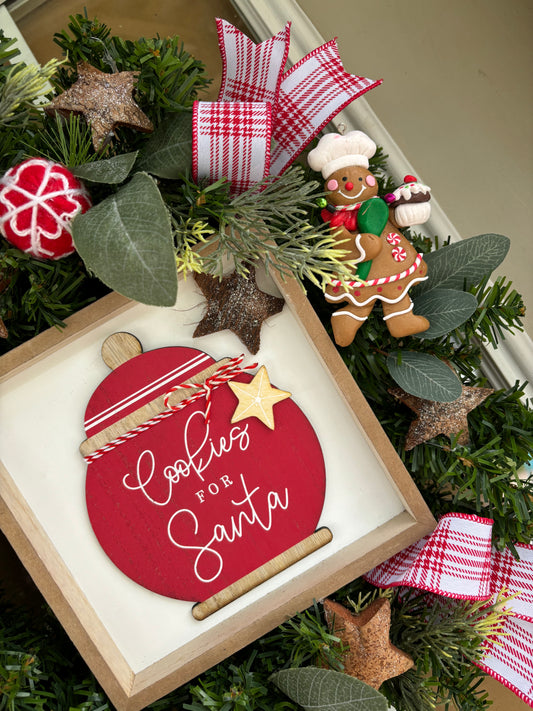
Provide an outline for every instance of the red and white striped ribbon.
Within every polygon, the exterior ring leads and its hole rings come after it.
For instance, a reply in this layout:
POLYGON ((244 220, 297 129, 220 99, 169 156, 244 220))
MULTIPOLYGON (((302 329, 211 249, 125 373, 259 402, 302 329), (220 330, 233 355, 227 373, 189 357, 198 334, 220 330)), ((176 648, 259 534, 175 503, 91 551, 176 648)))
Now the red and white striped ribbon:
POLYGON ((184 382, 171 388, 164 396, 164 404, 165 410, 139 425, 109 442, 88 455, 84 456, 84 460, 89 463, 98 459, 108 452, 114 449, 127 441, 136 437, 175 413, 203 397, 206 397, 205 421, 209 422, 211 411, 211 401, 212 391, 221 385, 233 379, 240 374, 257 367, 257 362, 241 368, 241 364, 244 358, 243 354, 232 359, 218 369, 202 383, 184 382), (198 389, 198 392, 181 401, 177 405, 169 406, 169 399, 172 393, 180 389, 194 389, 198 389))
POLYGON ((491 546, 492 520, 471 515, 447 514, 441 518, 434 532, 410 546, 370 571, 364 578, 377 587, 409 586, 447 597, 489 601, 504 589, 506 595, 516 595, 508 604, 514 614, 503 618, 503 634, 485 642, 483 657, 477 665, 506 686, 533 708, 533 544, 515 544, 520 559, 516 560, 509 549, 501 551, 491 546))

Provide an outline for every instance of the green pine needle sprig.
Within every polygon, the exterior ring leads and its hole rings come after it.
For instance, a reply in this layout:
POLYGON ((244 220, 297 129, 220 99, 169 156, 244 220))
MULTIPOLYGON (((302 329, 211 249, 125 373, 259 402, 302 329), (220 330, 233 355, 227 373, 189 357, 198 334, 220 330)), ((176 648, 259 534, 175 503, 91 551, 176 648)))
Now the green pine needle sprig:
POLYGON ((107 289, 97 279, 90 279, 77 254, 55 261, 37 259, 12 247, 4 240, 0 238, 0 276, 3 282, 3 290, 0 296, 0 316, 5 322, 9 332, 8 339, 0 339, 0 354, 24 342, 50 326, 63 327, 64 319, 106 293, 107 289))
POLYGON ((390 699, 398 711, 432 711, 439 704, 462 711, 467 708, 472 711, 487 708, 490 703, 487 693, 479 690, 479 684, 486 674, 474 665, 482 659, 485 640, 497 638, 503 631, 502 623, 505 617, 512 614, 508 604, 511 599, 502 590, 490 604, 485 601, 455 600, 422 592, 415 594, 405 591, 395 604, 390 631, 391 641, 415 660, 415 668, 404 674, 385 682, 382 690, 390 699))
POLYGON ((522 297, 512 286, 512 282, 503 277, 498 277, 493 284, 488 284, 490 276, 486 276, 481 282, 470 290, 477 297, 479 305, 474 315, 464 326, 461 330, 462 342, 467 343, 475 337, 496 347, 501 340, 505 339, 507 333, 520 332, 524 330, 522 320, 525 313, 525 307, 522 297))
POLYGON ((95 160, 99 157, 93 147, 91 130, 87 123, 78 115, 72 113, 65 119, 59 113, 50 118, 44 119, 44 127, 39 148, 33 152, 51 161, 62 164, 68 168, 72 168, 95 160))
POLYGON ((302 168, 296 165, 280 176, 267 178, 258 185, 233 198, 229 196, 227 183, 222 181, 203 189, 185 180, 181 193, 166 193, 177 229, 179 247, 183 244, 183 236, 188 224, 195 225, 202 221, 213 226, 209 239, 197 239, 205 245, 200 258, 203 271, 222 276, 224 268, 224 258, 231 257, 239 274, 247 275, 250 264, 257 260, 263 260, 267 271, 275 269, 284 277, 294 276, 301 285, 307 280, 322 290, 332 278, 349 279, 355 266, 351 261, 343 261, 346 252, 331 235, 327 225, 313 226, 308 221, 309 210, 316 207, 317 184, 305 180, 302 168))

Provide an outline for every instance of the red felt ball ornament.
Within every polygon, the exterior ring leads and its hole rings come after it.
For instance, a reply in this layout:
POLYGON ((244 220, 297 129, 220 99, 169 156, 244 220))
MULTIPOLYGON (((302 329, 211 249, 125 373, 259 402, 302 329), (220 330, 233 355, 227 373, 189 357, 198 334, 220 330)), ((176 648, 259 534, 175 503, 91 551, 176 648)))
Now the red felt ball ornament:
POLYGON ((31 158, 7 171, 0 181, 0 231, 9 242, 23 251, 41 259, 58 259, 73 253, 75 249, 71 233, 71 222, 77 214, 86 212, 91 206, 91 200, 85 187, 67 168, 51 161, 39 158, 31 158))

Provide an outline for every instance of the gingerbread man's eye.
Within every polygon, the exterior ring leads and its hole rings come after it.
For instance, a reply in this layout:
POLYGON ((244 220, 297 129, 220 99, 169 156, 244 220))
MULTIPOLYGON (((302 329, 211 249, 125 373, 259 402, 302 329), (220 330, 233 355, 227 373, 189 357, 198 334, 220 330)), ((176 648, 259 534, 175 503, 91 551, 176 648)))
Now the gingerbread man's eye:
POLYGON ((347 180, 347 177, 343 177, 342 180, 344 182, 348 181, 347 180))
POLYGON ((358 180, 361 181, 362 181, 362 177, 359 177, 358 180))

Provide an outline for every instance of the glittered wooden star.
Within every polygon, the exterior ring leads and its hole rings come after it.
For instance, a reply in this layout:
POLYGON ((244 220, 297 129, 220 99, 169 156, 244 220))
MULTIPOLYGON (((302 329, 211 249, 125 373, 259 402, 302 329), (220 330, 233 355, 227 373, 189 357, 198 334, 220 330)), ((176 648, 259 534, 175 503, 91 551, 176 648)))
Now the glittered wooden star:
POLYGON ((391 614, 390 601, 386 598, 378 598, 359 614, 354 614, 338 603, 327 599, 323 602, 326 620, 333 632, 348 649, 343 655, 344 672, 377 689, 385 681, 401 674, 413 667, 414 663, 411 657, 391 643, 389 637, 391 614))
POLYGON ((94 147, 97 151, 104 147, 118 126, 126 126, 142 132, 153 132, 153 124, 133 100, 134 82, 139 72, 127 71, 112 73, 104 73, 86 62, 80 62, 77 66, 78 79, 73 85, 58 96, 44 108, 51 115, 57 112, 67 116, 72 113, 83 115, 91 127, 94 147))
POLYGON ((282 310, 285 300, 273 296, 262 291, 257 287, 254 268, 250 268, 248 279, 234 272, 228 276, 221 279, 204 274, 195 274, 195 279, 207 300, 207 311, 195 330, 193 336, 198 337, 228 329, 236 334, 252 354, 256 354, 260 346, 260 331, 263 323, 266 319, 282 310))
POLYGON ((467 415, 493 393, 494 389, 462 386, 462 394, 454 401, 447 403, 426 400, 409 394, 401 388, 391 388, 389 392, 419 415, 411 424, 406 437, 405 444, 406 451, 413 449, 415 446, 431 439, 439 434, 444 434, 451 438, 458 435, 457 443, 463 445, 469 442, 469 436, 467 415))
POLYGON ((292 396, 291 393, 271 386, 266 368, 262 366, 249 384, 231 381, 227 384, 238 398, 239 403, 231 419, 232 424, 250 417, 256 417, 268 427, 274 431, 274 422, 273 405, 292 396))

